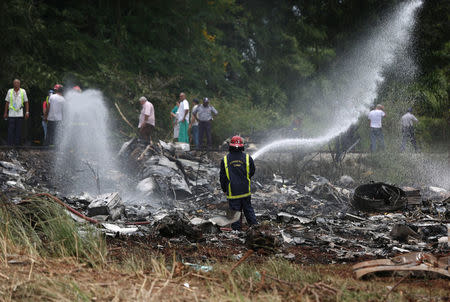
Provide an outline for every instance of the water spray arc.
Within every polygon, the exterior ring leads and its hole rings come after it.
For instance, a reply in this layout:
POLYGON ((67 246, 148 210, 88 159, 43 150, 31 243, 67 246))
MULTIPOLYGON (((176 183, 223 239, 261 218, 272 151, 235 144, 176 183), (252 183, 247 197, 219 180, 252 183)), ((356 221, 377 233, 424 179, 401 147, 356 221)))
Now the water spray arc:
POLYGON ((322 96, 322 103, 328 104, 337 110, 331 110, 327 113, 328 125, 322 135, 312 138, 284 139, 273 142, 260 149, 252 155, 254 159, 271 150, 311 147, 325 143, 344 132, 364 114, 367 113, 377 95, 377 88, 384 80, 382 73, 385 68, 393 63, 397 56, 406 54, 405 50, 409 44, 417 10, 422 4, 422 0, 413 0, 401 4, 386 18, 386 22, 375 28, 366 40, 355 47, 346 60, 335 70, 329 73, 329 77, 338 89, 331 94, 322 96))

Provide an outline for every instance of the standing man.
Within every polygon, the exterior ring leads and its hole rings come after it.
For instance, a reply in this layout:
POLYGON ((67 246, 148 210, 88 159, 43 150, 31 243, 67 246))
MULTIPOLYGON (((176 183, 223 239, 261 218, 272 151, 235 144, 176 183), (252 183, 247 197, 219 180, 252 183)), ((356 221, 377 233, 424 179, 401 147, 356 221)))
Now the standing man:
POLYGON ((199 102, 197 98, 194 98, 193 101, 194 104, 192 112, 191 121, 189 128, 191 129, 192 139, 193 137, 193 142, 195 146, 195 148, 199 149, 199 123, 194 113, 196 109, 199 105, 199 102))
POLYGON ((180 102, 179 107, 177 113, 177 118, 179 126, 179 131, 178 142, 188 143, 189 145, 188 127, 189 121, 189 104, 186 98, 186 97, 185 93, 181 92, 179 98, 180 102))
MULTIPOLYGON (((220 167, 220 179, 221 187, 228 200, 230 209, 234 211, 243 211, 249 225, 257 224, 256 217, 251 202, 251 178, 255 172, 255 166, 253 160, 249 154, 244 153, 244 144, 243 139, 239 136, 235 136, 231 138, 229 146, 229 154, 222 159, 220 167)), ((241 230, 241 222, 239 220, 231 225, 233 230, 241 230)))
POLYGON ((8 145, 20 145, 21 141, 22 122, 24 115, 23 108, 25 105, 25 119, 29 119, 29 105, 27 95, 25 90, 20 87, 20 80, 14 78, 13 84, 13 88, 9 89, 7 93, 5 98, 4 119, 8 119, 8 145))
POLYGON ((44 120, 48 122, 47 127, 47 145, 54 145, 56 136, 57 135, 61 126, 61 123, 63 119, 63 111, 64 107, 65 99, 62 95, 63 91, 63 86, 57 83, 54 87, 54 94, 50 96, 49 101, 47 105, 46 112, 44 116, 44 120))
POLYGON ((139 119, 139 126, 138 124, 139 132, 141 137, 144 141, 146 143, 152 144, 151 133, 153 132, 155 125, 155 116, 153 104, 148 101, 146 97, 142 96, 139 100, 141 104, 142 107, 139 119))
POLYGON ((180 104, 181 103, 177 100, 175 105, 170 114, 173 119, 173 139, 174 141, 178 139, 179 133, 179 126, 177 116, 178 109, 180 104))
POLYGON ((48 103, 49 105, 49 98, 54 92, 53 90, 49 90, 48 96, 46 98, 43 103, 43 105, 42 110, 43 108, 42 115, 42 125, 44 133, 44 142, 48 141, 47 140, 47 122, 44 118, 47 108, 48 103))
POLYGON ((199 122, 199 144, 203 146, 203 137, 205 133, 207 137, 207 145, 210 150, 212 144, 211 127, 211 123, 213 116, 218 114, 217 110, 209 104, 209 98, 205 97, 202 105, 197 107, 193 113, 197 118, 199 122))
POLYGON ((405 151, 406 144, 408 140, 410 141, 414 148, 417 153, 418 150, 415 137, 414 128, 414 123, 418 123, 418 119, 412 114, 412 108, 407 109, 407 113, 403 115, 401 119, 402 133, 402 139, 401 152, 405 151))
POLYGON ((370 111, 368 115, 368 119, 370 120, 370 146, 371 152, 375 152, 376 150, 376 141, 379 140, 379 149, 384 150, 385 147, 384 142, 384 138, 382 130, 382 118, 385 117, 384 107, 380 104, 378 104, 375 109, 370 111))

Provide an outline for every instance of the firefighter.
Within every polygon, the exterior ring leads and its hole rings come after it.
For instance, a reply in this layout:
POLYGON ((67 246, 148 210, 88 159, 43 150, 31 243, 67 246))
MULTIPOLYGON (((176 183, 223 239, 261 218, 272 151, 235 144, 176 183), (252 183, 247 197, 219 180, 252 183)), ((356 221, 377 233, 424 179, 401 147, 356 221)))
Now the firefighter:
MULTIPOLYGON (((249 225, 257 224, 256 217, 251 202, 251 178, 255 172, 255 166, 253 160, 249 154, 244 153, 244 144, 243 139, 239 136, 235 136, 231 138, 229 146, 229 154, 224 157, 221 162, 220 177, 221 188, 226 195, 231 210, 236 211, 243 211, 244 214, 249 225)), ((241 222, 239 220, 231 225, 233 230, 241 230, 241 222)))

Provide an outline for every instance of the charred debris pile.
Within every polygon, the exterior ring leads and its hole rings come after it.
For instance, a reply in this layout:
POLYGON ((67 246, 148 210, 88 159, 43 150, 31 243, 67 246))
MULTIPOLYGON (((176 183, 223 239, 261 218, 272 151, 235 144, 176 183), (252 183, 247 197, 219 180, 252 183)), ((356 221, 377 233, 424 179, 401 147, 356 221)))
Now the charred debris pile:
MULTIPOLYGON (((62 194, 51 180, 48 164, 44 164, 40 154, 25 150, 11 150, 3 153, 0 163, 0 184, 2 191, 1 203, 20 204, 27 195, 46 192, 62 203, 73 218, 81 223, 93 223, 108 236, 124 236, 157 242, 186 245, 204 244, 212 247, 221 248, 233 247, 242 250, 249 249, 301 261, 300 249, 307 248, 331 255, 321 262, 341 262, 372 258, 391 257, 400 253, 421 252, 444 254, 450 251, 448 240, 450 224, 450 193, 444 189, 435 187, 412 188, 395 186, 383 183, 355 184, 351 177, 345 176, 339 182, 333 183, 322 177, 313 175, 310 182, 300 185, 274 174, 272 178, 257 174, 252 184, 253 190, 252 201, 260 225, 238 232, 229 230, 229 224, 240 218, 240 213, 229 212, 226 200, 219 186, 219 162, 224 153, 186 152, 175 144, 160 142, 153 146, 145 146, 134 139, 124 144, 117 157, 127 169, 128 188, 118 185, 116 190, 97 195, 90 193, 62 194)), ((165 248, 158 243, 157 248, 165 248)))

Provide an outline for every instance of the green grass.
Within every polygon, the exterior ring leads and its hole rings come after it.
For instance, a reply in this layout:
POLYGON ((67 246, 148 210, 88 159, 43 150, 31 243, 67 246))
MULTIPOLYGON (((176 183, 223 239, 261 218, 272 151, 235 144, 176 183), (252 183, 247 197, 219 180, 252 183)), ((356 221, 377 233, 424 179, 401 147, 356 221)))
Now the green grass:
POLYGON ((105 263, 106 251, 106 243, 102 235, 92 225, 85 225, 79 226, 65 211, 61 206, 51 201, 44 197, 35 197, 24 198, 25 201, 17 205, 9 202, 1 202, 0 207, 0 239, 1 257, 5 260, 8 254, 14 254, 17 249, 24 251, 31 255, 42 257, 73 257, 81 261, 94 265, 105 263))

